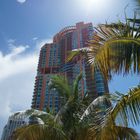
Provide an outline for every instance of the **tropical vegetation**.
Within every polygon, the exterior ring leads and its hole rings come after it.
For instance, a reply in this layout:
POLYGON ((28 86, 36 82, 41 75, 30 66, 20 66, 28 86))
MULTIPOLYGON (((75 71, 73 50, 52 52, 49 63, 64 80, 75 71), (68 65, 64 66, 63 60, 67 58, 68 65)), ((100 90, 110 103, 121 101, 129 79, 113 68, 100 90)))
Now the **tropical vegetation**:
POLYGON ((99 67, 99 68, 103 74, 106 79, 110 80, 113 74, 116 74, 123 73, 124 75, 129 73, 132 72, 136 73, 140 73, 140 23, 140 19, 136 17, 137 13, 135 11, 133 19, 129 18, 126 17, 126 19, 125 23, 118 21, 118 23, 107 24, 101 24, 96 27, 95 28, 95 32, 93 38, 93 40, 89 41, 89 48, 86 48, 78 50, 72 51, 70 55, 69 56, 68 61, 69 61, 75 58, 75 56, 80 55, 85 56, 88 61, 91 65, 93 67, 99 67))
MULTIPOLYGON (((69 85, 67 79, 63 77, 58 75, 53 77, 51 81, 50 88, 55 88, 63 99, 62 106, 59 112, 55 115, 47 115, 41 118, 44 122, 44 124, 35 124, 23 127, 17 130, 14 136, 14 139, 21 140, 63 140, 128 140, 133 140, 137 139, 137 133, 133 129, 129 128, 130 124, 133 125, 138 125, 140 122, 140 86, 138 86, 129 90, 128 93, 124 94, 117 92, 114 94, 105 94, 97 98, 90 103, 87 94, 82 99, 78 90, 78 84, 82 77, 81 73, 74 82, 72 86, 69 85)), ((93 72, 98 68, 102 73, 105 78, 109 81, 115 73, 116 74, 123 73, 124 75, 131 72, 139 74, 140 72, 140 19, 136 17, 136 12, 133 19, 126 17, 126 21, 124 22, 119 21, 118 23, 107 24, 102 24, 97 26, 94 33, 93 40, 89 41, 89 48, 80 49, 72 52, 67 61, 72 61, 78 55, 82 56, 82 59, 86 59, 91 65, 93 72)))
POLYGON ((73 89, 68 85, 67 80, 59 76, 55 76, 52 80, 52 84, 51 87, 59 88, 59 93, 65 95, 64 105, 56 115, 49 114, 37 116, 43 120, 44 124, 34 124, 27 126, 21 128, 17 130, 14 136, 14 139, 23 140, 23 139, 28 140, 112 140, 110 139, 116 140, 120 139, 121 140, 133 140, 137 138, 137 133, 132 129, 127 127, 129 123, 135 124, 139 124, 140 118, 139 108, 140 102, 140 86, 131 90, 126 94, 117 93, 112 95, 107 95, 101 96, 95 99, 92 103, 88 104, 88 98, 86 97, 79 99, 78 96, 78 83, 81 78, 81 74, 74 82, 73 89), (114 107, 110 101, 110 100, 115 101, 114 107))

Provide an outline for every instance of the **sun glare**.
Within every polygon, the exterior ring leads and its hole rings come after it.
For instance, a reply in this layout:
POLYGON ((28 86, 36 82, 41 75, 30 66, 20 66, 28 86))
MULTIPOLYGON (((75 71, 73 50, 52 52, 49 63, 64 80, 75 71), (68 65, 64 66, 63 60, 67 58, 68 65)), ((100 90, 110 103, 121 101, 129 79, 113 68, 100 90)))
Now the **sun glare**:
POLYGON ((98 12, 103 12, 103 10, 107 9, 111 3, 111 0, 78 0, 79 4, 80 7, 85 10, 89 12, 91 11, 98 12))

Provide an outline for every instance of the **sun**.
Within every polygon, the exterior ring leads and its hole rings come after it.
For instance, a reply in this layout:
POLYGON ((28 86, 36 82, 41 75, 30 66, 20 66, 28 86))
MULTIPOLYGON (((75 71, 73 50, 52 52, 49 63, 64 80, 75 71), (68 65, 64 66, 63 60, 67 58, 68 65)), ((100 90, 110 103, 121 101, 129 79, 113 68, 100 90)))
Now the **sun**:
POLYGON ((101 1, 97 0, 83 0, 85 4, 86 7, 87 5, 87 8, 92 8, 94 5, 94 7, 98 6, 99 2, 104 0, 99 0, 101 1))
POLYGON ((79 6, 83 9, 87 11, 102 12, 103 12, 103 10, 107 9, 111 2, 111 0, 78 0, 79 6))

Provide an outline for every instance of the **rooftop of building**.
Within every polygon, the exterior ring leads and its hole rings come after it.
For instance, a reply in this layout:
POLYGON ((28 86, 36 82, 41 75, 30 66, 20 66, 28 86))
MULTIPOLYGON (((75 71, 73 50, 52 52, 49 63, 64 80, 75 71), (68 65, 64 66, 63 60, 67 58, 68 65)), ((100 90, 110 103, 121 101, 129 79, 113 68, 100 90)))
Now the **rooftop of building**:
POLYGON ((42 48, 47 46, 47 45, 51 45, 59 40, 64 36, 69 33, 73 32, 74 30, 84 28, 84 27, 92 25, 92 23, 91 22, 87 23, 82 22, 78 22, 78 24, 77 22, 75 26, 69 26, 65 27, 57 33, 56 34, 55 36, 54 34, 53 41, 52 43, 47 43, 46 41, 46 44, 44 44, 42 48))
POLYGON ((19 111, 13 114, 9 117, 10 119, 19 118, 23 116, 26 118, 27 117, 29 117, 33 115, 37 115, 48 114, 45 112, 33 109, 29 109, 27 110, 19 111))

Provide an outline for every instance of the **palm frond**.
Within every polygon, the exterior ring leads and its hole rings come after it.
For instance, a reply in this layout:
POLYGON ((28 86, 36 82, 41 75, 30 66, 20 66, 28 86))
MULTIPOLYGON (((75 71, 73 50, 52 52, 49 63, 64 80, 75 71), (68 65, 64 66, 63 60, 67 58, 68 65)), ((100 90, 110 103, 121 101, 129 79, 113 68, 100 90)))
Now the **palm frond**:
POLYGON ((136 140, 138 137, 138 135, 134 129, 126 127, 121 126, 111 125, 105 124, 107 125, 102 128, 97 130, 93 127, 94 128, 89 129, 89 133, 88 134, 89 140, 134 140, 134 139, 136 140))
POLYGON ((51 89, 55 88, 58 92, 60 95, 61 96, 66 97, 67 100, 70 96, 71 94, 71 92, 70 87, 69 87, 67 79, 63 76, 59 75, 56 75, 52 77, 50 85, 49 84, 50 89, 51 89))
MULTIPOLYGON (((129 123, 131 122, 134 125, 136 125, 140 123, 140 86, 137 87, 132 89, 126 94, 121 96, 119 100, 115 106, 112 112, 111 113, 112 118, 115 119, 116 119, 118 115, 119 116, 121 117, 121 123, 126 124, 126 120, 128 124, 129 123)), ((119 121, 118 119, 117 121, 119 121)))
POLYGON ((128 19, 127 18, 126 23, 118 22, 120 23, 104 24, 98 25, 95 29, 95 33, 91 42, 90 40, 89 51, 85 53, 87 53, 87 58, 89 63, 94 67, 96 62, 96 66, 98 66, 101 71, 106 79, 110 79, 112 74, 117 73, 121 73, 126 74, 132 71, 135 73, 140 73, 140 28, 139 19, 136 19, 136 15, 135 14, 133 19, 128 19), (132 24, 129 23, 132 22, 132 24))
POLYGON ((90 140, 102 140, 119 139, 126 140, 124 139, 132 140, 137 138, 137 133, 132 129, 127 127, 130 121, 134 124, 139 124, 140 112, 139 108, 140 98, 140 87, 136 87, 138 88, 135 88, 128 93, 128 95, 124 95, 120 93, 116 93, 118 94, 115 96, 117 102, 114 108, 111 106, 110 99, 105 96, 98 97, 97 99, 93 101, 85 111, 82 117, 81 118, 82 120, 80 121, 86 121, 89 125, 89 127, 87 137, 89 137, 90 140), (116 125, 119 124, 121 125, 116 125), (106 109, 105 107, 106 105, 106 109))
POLYGON ((49 125, 48 124, 48 121, 50 125, 51 121, 53 124, 55 116, 51 115, 53 114, 48 113, 46 114, 38 115, 37 117, 41 119, 44 123, 45 124, 49 125))
POLYGON ((78 110, 81 103, 81 102, 78 101, 78 87, 79 81, 80 81, 82 77, 82 72, 81 74, 77 76, 74 82, 73 87, 69 86, 69 89, 71 89, 71 94, 68 99, 64 106, 61 107, 61 108, 55 117, 55 121, 62 125, 63 127, 63 128, 65 131, 69 129, 69 130, 75 127, 75 126, 78 121, 78 110))
POLYGON ((80 73, 76 78, 73 85, 73 94, 75 99, 78 99, 78 86, 80 81, 82 77, 82 73, 80 73))
POLYGON ((136 72, 139 73, 140 71, 140 54, 139 56, 140 50, 140 40, 138 40, 127 38, 123 38, 119 39, 108 41, 104 44, 104 46, 101 50, 96 57, 96 60, 101 70, 107 79, 109 75, 116 73, 121 73, 126 74, 132 71, 136 73, 136 72))
POLYGON ((110 100, 106 95, 102 95, 104 96, 100 96, 96 98, 96 99, 92 101, 83 114, 81 118, 82 119, 88 115, 95 111, 96 112, 100 111, 98 112, 104 112, 110 108, 112 107, 110 100))
POLYGON ((66 62, 74 61, 74 59, 79 57, 83 58, 87 56, 87 52, 89 52, 89 48, 79 48, 81 49, 76 49, 69 52, 68 55, 66 62))
POLYGON ((120 126, 113 126, 114 128, 113 127, 114 130, 112 131, 115 131, 119 139, 126 140, 134 140, 135 139, 136 140, 138 138, 138 134, 137 133, 134 129, 126 127, 120 126))
POLYGON ((22 139, 27 140, 47 140, 45 139, 54 140, 68 140, 68 139, 64 132, 60 128, 55 126, 56 127, 49 125, 30 125, 25 127, 24 127, 16 130, 16 131, 13 136, 13 140, 24 140, 22 139))

